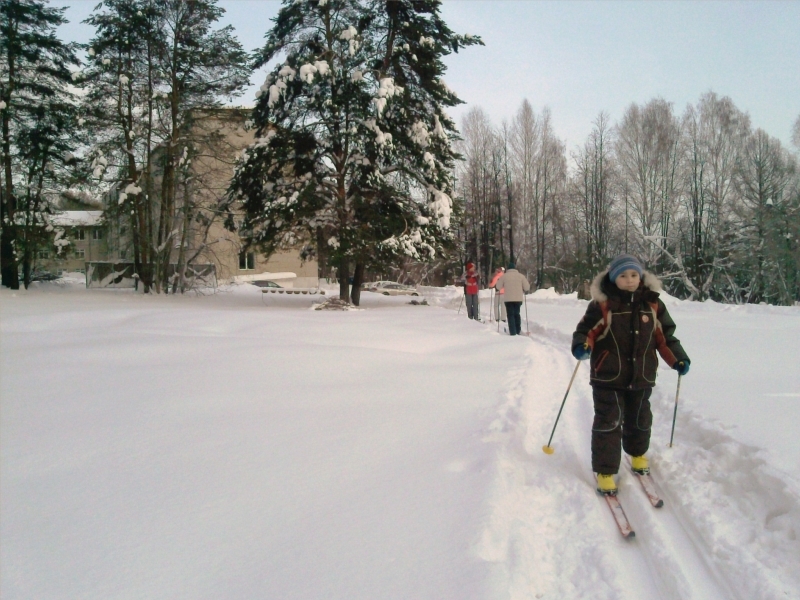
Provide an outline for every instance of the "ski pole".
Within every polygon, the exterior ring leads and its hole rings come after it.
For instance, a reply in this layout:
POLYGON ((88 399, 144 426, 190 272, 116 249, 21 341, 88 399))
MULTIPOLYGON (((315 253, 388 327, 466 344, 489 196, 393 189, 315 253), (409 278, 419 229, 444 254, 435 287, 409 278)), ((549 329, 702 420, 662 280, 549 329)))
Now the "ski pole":
POLYGON ((494 294, 494 288, 491 288, 490 295, 490 304, 489 323, 493 322, 494 315, 495 311, 494 294))
POLYGON ((460 314, 461 307, 463 304, 466 293, 465 293, 463 294, 462 294, 457 314, 460 314))
POLYGON ((673 445, 674 430, 675 428, 676 420, 678 405, 679 394, 682 375, 679 375, 678 378, 674 409, 672 427, 669 445, 670 449, 673 445))
POLYGON ((552 441, 558 421, 563 410, 566 400, 579 368, 581 361, 578 361, 574 370, 567 389, 563 399, 549 439, 547 445, 543 446, 543 451, 547 454, 554 454, 554 448, 550 445, 552 441))
POLYGON ((528 318, 527 297, 526 293, 524 295, 525 310, 526 316, 526 325, 527 335, 530 336, 529 322, 528 318))

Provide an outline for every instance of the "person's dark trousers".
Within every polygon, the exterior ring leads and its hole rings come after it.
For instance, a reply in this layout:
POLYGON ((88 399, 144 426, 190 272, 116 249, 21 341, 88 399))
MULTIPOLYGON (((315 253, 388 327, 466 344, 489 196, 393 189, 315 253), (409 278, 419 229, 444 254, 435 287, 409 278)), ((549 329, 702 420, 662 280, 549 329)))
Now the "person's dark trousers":
POLYGON ((472 319, 479 320, 480 316, 479 314, 478 295, 476 294, 466 294, 466 299, 467 313, 469 318, 472 319))
POLYGON ((618 390, 593 387, 593 396, 595 416, 593 421, 591 446, 592 460, 592 468, 595 473, 614 474, 618 473, 621 457, 621 447, 630 456, 640 456, 646 453, 649 447, 652 422, 652 414, 649 400, 653 388, 637 390, 618 390))
POLYGON ((520 309, 523 302, 507 302, 505 303, 507 315, 507 319, 510 335, 517 335, 521 333, 521 322, 520 309))

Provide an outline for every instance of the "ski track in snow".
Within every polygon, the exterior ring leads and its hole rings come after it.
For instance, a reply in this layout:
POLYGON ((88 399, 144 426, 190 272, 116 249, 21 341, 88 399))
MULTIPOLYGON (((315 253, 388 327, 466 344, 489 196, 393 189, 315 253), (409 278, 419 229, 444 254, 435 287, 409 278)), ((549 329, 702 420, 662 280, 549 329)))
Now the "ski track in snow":
POLYGON ((661 510, 652 507, 623 459, 620 471, 620 499, 637 537, 623 540, 604 501, 594 491, 594 477, 590 470, 590 435, 593 412, 587 365, 581 365, 553 438, 554 455, 543 453, 575 363, 569 351, 571 337, 560 331, 530 322, 532 344, 526 348, 525 364, 511 373, 507 399, 490 428, 489 439, 500 442, 492 511, 477 552, 485 560, 503 565, 508 583, 508 597, 513 600, 530 598, 663 599, 744 599, 800 598, 800 585, 796 565, 800 563, 800 546, 794 526, 800 519, 799 491, 769 469, 757 450, 734 441, 722 428, 685 410, 677 415, 681 441, 668 449, 675 392, 668 389, 670 377, 663 377, 653 393, 654 429, 649 455, 656 486, 666 504, 661 510))

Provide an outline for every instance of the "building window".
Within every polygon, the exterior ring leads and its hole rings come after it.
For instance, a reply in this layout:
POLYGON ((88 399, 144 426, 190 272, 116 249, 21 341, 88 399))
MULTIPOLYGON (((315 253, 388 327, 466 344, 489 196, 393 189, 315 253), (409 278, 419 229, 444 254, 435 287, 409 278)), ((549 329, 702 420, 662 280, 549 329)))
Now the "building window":
POLYGON ((37 258, 40 259, 48 259, 50 258, 50 254, 49 250, 38 250, 37 253, 37 258))
POLYGON ((75 232, 75 239, 78 240, 85 240, 85 230, 83 229, 76 229, 75 232))
POLYGON ((102 240, 104 236, 103 235, 103 230, 99 228, 94 228, 92 231, 92 236, 94 240, 102 240))
POLYGON ((255 256, 253 252, 242 252, 239 256, 239 270, 253 270, 255 267, 255 256))
POLYGON ((76 249, 75 252, 76 257, 80 259, 84 259, 85 257, 85 249, 76 249))
POLYGON ((127 254, 126 250, 120 250, 119 256, 120 254, 120 259, 125 260, 126 260, 127 256, 127 254))

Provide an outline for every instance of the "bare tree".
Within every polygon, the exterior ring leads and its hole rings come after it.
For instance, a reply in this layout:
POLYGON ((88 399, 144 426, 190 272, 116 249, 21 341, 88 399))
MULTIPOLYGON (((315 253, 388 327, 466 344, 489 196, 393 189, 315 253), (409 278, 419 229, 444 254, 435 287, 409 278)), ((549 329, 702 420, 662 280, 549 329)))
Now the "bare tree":
POLYGON ((498 137, 487 114, 480 108, 475 107, 469 111, 463 122, 463 141, 460 149, 464 157, 459 178, 461 194, 464 200, 464 212, 461 220, 462 240, 466 257, 476 261, 479 272, 487 278, 493 258, 493 249, 498 232, 499 204, 502 180, 502 151, 498 137))
POLYGON ((622 174, 629 184, 630 193, 631 223, 637 230, 640 240, 639 251, 651 265, 662 259, 661 249, 665 247, 670 233, 670 226, 676 210, 676 203, 679 190, 677 177, 680 160, 679 150, 680 124, 673 113, 672 105, 662 99, 654 99, 642 107, 632 104, 625 113, 618 127, 616 150, 622 174))
POLYGON ((517 232, 517 248, 516 259, 533 265, 536 240, 531 222, 531 216, 538 213, 537 199, 535 194, 536 160, 541 145, 539 125, 531 104, 525 98, 512 122, 509 138, 510 142, 511 158, 517 201, 515 209, 518 223, 517 232))
POLYGON ((573 154, 574 168, 571 184, 572 195, 576 202, 576 209, 579 215, 584 251, 582 259, 578 262, 579 275, 584 278, 589 277, 608 261, 611 252, 612 212, 616 204, 619 185, 613 149, 614 138, 607 113, 601 111, 594 123, 594 127, 582 149, 573 154))
POLYGON ((737 109, 729 98, 720 98, 712 91, 702 96, 697 107, 688 106, 683 118, 683 193, 686 257, 676 265, 683 269, 682 279, 692 298, 703 299, 708 298, 721 265, 719 244, 722 231, 727 228, 735 196, 733 186, 735 169, 743 142, 749 129, 749 119, 737 109))

